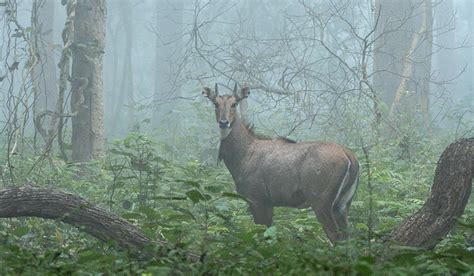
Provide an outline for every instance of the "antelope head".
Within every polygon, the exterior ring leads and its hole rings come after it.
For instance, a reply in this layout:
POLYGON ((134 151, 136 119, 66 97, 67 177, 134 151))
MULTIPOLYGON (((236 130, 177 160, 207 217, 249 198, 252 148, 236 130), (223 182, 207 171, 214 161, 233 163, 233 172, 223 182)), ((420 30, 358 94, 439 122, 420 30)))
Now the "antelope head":
POLYGON ((225 139, 230 133, 232 129, 233 124, 236 118, 238 118, 237 107, 241 100, 248 97, 250 93, 248 86, 243 88, 238 91, 237 86, 237 82, 234 87, 233 95, 227 95, 219 96, 217 83, 216 82, 214 91, 207 87, 204 87, 202 94, 206 97, 213 103, 215 107, 215 111, 216 119, 220 132, 221 140, 225 139))

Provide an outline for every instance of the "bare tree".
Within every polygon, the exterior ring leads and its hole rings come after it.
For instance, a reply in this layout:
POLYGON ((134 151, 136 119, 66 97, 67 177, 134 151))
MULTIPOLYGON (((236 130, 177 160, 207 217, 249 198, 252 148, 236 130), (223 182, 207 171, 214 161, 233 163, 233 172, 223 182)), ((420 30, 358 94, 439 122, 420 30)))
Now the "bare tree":
POLYGON ((207 4, 199 1, 195 8, 196 17, 188 37, 190 47, 186 75, 194 76, 200 82, 223 79, 248 83, 252 91, 259 95, 256 99, 265 107, 287 110, 276 116, 281 116, 279 135, 289 135, 309 128, 313 134, 316 129, 325 129, 324 134, 340 133, 343 128, 347 138, 358 137, 357 133, 361 126, 377 128, 377 119, 380 112, 378 96, 372 88, 370 70, 375 28, 378 18, 373 18, 371 7, 363 3, 350 1, 319 3, 301 0, 273 6, 251 5, 249 9, 256 9, 261 14, 272 14, 267 9, 277 9, 283 19, 276 20, 270 16, 259 16, 257 28, 241 28, 251 22, 248 16, 238 13, 231 2, 210 17, 206 12, 207 4), (223 35, 209 37, 208 33, 211 25, 214 34, 226 33, 223 35), (278 27, 266 27, 278 22, 282 24, 278 27), (370 116, 354 116, 354 113, 366 114, 370 116), (225 19, 225 24, 219 26, 218 22, 225 19), (204 67, 208 68, 207 72, 202 73, 204 67), (225 32, 218 28, 229 28, 225 32), (193 72, 200 72, 198 76, 193 72))
POLYGON ((0 71, 0 83, 2 90, 2 102, 3 106, 2 111, 3 116, 1 132, 5 140, 5 162, 2 166, 2 180, 5 185, 10 185, 14 183, 16 179, 15 168, 22 162, 26 141, 26 135, 32 113, 32 103, 31 99, 35 99, 31 88, 33 85, 31 76, 34 68, 38 62, 35 48, 27 28, 22 25, 18 19, 19 13, 18 1, 12 0, 3 3, 1 16, 3 27, 3 41, 1 55, 2 68, 0 71))
POLYGON ((247 83, 253 92, 258 95, 254 99, 267 109, 249 115, 256 116, 262 127, 279 135, 306 134, 330 136, 337 136, 353 144, 359 144, 361 138, 376 141, 382 137, 382 129, 397 135, 384 138, 401 138, 420 130, 428 130, 433 124, 429 109, 431 91, 435 85, 443 85, 445 81, 436 79, 432 72, 431 61, 434 53, 440 49, 439 45, 433 44, 433 2, 425 0, 409 1, 326 1, 319 2, 300 0, 296 2, 284 2, 277 5, 261 5, 251 1, 227 2, 220 6, 213 1, 195 1, 193 22, 187 31, 186 56, 183 60, 186 76, 204 84, 217 82, 231 89, 232 82, 247 83), (264 123, 269 110, 279 110, 272 118, 279 121, 279 131, 264 123), (252 29, 252 11, 259 15, 252 29), (278 14, 278 20, 272 18, 271 14, 278 14), (360 129, 372 129, 368 133, 360 129), (271 29, 272 24, 281 24, 271 29))

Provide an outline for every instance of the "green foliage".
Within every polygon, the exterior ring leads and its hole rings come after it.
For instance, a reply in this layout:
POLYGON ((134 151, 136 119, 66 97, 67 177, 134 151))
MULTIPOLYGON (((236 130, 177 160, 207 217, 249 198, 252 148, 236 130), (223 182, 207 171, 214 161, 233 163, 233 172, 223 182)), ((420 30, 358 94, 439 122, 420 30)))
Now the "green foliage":
POLYGON ((269 228, 254 224, 247 207, 246 199, 236 193, 231 177, 223 165, 211 166, 196 160, 176 162, 167 161, 158 154, 160 146, 143 133, 132 133, 124 139, 115 141, 111 146, 106 159, 80 167, 88 173, 77 178, 78 167, 55 160, 39 163, 29 176, 22 176, 38 159, 25 157, 29 162, 18 162, 14 172, 18 181, 24 178, 33 180, 39 184, 57 187, 80 194, 94 203, 107 208, 140 227, 151 238, 168 240, 178 248, 159 259, 138 260, 110 244, 103 244, 74 228, 57 222, 33 218, 0 219, 0 275, 23 274, 29 275, 46 274, 139 274, 148 275, 181 274, 353 274, 368 275, 391 274, 414 275, 427 274, 472 273, 474 269, 473 237, 474 227, 474 207, 470 205, 452 233, 432 251, 393 247, 396 252, 391 256, 386 256, 388 244, 382 241, 402 220, 421 206, 428 195, 436 162, 442 147, 439 141, 424 141, 414 148, 409 160, 398 157, 398 144, 375 147, 370 150, 372 197, 373 206, 369 205, 370 197, 367 185, 367 172, 362 153, 356 152, 361 161, 361 182, 350 211, 352 239, 332 247, 310 209, 275 208, 275 225, 269 228), (202 255, 202 262, 193 262, 184 258, 177 252, 191 251, 202 255), (372 225, 368 224, 371 207, 372 225), (368 240, 369 227, 373 234, 368 240))

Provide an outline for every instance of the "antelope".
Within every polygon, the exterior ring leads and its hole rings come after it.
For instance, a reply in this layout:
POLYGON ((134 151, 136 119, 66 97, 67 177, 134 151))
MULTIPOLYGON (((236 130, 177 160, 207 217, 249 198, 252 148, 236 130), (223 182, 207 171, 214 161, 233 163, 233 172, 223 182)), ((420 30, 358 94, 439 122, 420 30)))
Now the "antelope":
POLYGON ((358 178, 359 166, 357 159, 351 151, 333 142, 320 141, 304 142, 295 142, 286 138, 274 139, 264 139, 255 134, 252 128, 247 125, 239 116, 236 108, 241 101, 249 96, 250 92, 249 87, 244 87, 238 91, 236 83, 232 95, 219 95, 217 83, 214 90, 204 86, 202 94, 210 100, 215 106, 215 115, 220 134, 219 160, 223 160, 231 174, 238 193, 248 199, 251 213, 256 224, 262 224, 268 227, 272 225, 273 207, 312 208, 317 218, 332 244, 348 237, 347 229, 348 223, 347 217, 352 198, 358 185, 358 178))

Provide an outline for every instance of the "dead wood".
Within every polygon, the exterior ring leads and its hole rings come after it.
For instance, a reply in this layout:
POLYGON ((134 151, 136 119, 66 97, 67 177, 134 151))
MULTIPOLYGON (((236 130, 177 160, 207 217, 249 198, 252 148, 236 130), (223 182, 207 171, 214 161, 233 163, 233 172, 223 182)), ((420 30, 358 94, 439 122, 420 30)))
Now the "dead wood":
MULTIPOLYGON (((104 242, 115 242, 121 247, 132 252, 138 252, 142 251, 147 247, 151 247, 155 245, 161 246, 164 250, 169 250, 175 247, 166 241, 160 240, 153 240, 148 237, 137 227, 124 219, 97 206, 91 203, 79 196, 57 190, 27 185, 25 186, 9 188, 0 191, 0 217, 6 218, 21 217, 35 217, 58 220, 76 227, 81 230, 104 242)), ((199 255, 192 253, 185 253, 187 257, 193 259, 199 259, 199 255)))
POLYGON ((472 138, 462 139, 449 145, 444 151, 438 161, 433 183, 431 194, 421 209, 407 219, 396 229, 391 233, 391 240, 404 245, 424 248, 429 249, 434 247, 451 229, 455 223, 456 219, 462 215, 470 197, 474 170, 474 137, 472 138))

